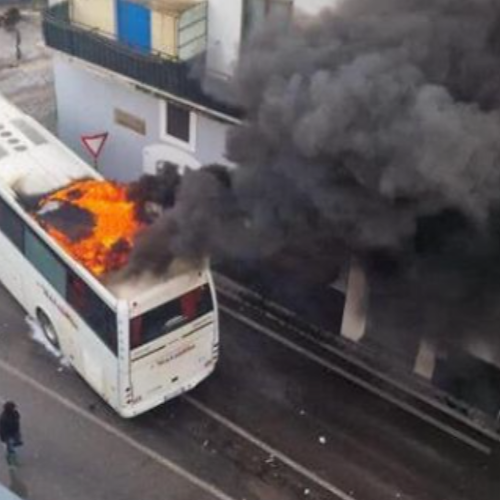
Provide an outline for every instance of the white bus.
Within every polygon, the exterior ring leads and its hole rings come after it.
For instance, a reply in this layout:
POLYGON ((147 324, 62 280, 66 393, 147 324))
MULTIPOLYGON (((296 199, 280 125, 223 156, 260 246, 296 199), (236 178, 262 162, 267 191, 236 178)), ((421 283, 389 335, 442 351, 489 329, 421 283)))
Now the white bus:
POLYGON ((207 265, 194 268, 175 261, 167 277, 146 275, 142 280, 128 279, 112 286, 97 277, 67 252, 24 207, 22 200, 29 196, 37 196, 62 188, 77 180, 87 178, 103 180, 96 171, 86 164, 35 121, 0 97, 0 281, 30 315, 39 321, 47 338, 56 346, 94 390, 123 417, 132 417, 148 410, 196 386, 214 370, 218 357, 218 313, 212 278, 207 265))

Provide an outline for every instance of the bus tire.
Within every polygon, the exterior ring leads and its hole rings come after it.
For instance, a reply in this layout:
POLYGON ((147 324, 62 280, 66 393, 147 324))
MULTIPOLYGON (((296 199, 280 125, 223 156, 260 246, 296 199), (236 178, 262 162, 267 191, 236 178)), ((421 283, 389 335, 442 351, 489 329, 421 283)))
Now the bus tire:
POLYGON ((55 328, 52 322, 43 310, 39 309, 37 311, 37 319, 39 323, 45 337, 54 348, 59 349, 60 345, 57 333, 55 328))

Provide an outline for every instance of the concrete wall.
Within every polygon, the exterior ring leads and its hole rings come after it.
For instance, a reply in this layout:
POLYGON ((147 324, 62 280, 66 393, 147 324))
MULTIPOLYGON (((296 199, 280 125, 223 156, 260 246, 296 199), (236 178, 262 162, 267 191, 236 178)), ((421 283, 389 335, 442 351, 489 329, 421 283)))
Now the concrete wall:
POLYGON ((162 144, 173 158, 185 157, 192 154, 193 164, 205 164, 213 162, 228 163, 225 159, 225 139, 228 125, 198 114, 196 122, 196 140, 194 153, 186 153, 185 149, 160 138, 160 121, 161 100, 127 86, 122 82, 118 82, 85 69, 78 63, 71 62, 64 57, 55 57, 54 66, 59 121, 58 128, 60 138, 86 160, 91 161, 80 142, 81 135, 108 132, 109 137, 101 157, 99 170, 107 177, 123 181, 133 180, 143 173, 144 151, 148 146, 162 144), (145 136, 115 123, 114 109, 119 109, 145 122, 146 126, 145 136), (82 96, 88 96, 84 106, 75 106, 75 103, 81 102, 82 96))

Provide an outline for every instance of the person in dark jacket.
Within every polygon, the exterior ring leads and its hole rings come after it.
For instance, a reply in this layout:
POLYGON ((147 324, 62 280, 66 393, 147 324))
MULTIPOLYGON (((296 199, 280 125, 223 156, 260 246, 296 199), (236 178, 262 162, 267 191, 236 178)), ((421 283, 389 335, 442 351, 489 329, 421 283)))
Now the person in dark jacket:
POLYGON ((3 406, 3 410, 0 416, 0 440, 5 444, 7 461, 9 465, 15 465, 16 457, 16 453, 15 448, 21 445, 21 436, 20 415, 14 402, 8 401, 3 406))

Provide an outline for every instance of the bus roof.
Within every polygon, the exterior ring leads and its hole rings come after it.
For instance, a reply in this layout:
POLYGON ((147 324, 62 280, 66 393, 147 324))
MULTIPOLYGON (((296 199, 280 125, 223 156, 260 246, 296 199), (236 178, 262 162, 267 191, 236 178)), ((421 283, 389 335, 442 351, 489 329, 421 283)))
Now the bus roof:
MULTIPOLYGON (((104 180, 102 176, 86 163, 42 126, 33 119, 16 108, 0 95, 0 189, 4 198, 7 198, 18 207, 20 211, 28 215, 20 202, 23 197, 38 196, 60 189, 77 180, 88 178, 104 180)), ((97 278, 65 251, 34 219, 30 218, 34 226, 38 226, 40 232, 52 248, 57 248, 66 261, 70 262, 89 281, 94 282, 96 288, 101 288, 101 293, 110 299, 119 297, 127 300, 136 299, 144 293, 151 294, 154 288, 165 284, 167 277, 149 276, 144 281, 148 286, 135 286, 131 283, 137 283, 137 277, 127 283, 127 279, 120 278, 119 283, 115 280, 108 283, 97 278)), ((181 266, 183 274, 190 271, 186 266, 181 266)))
POLYGON ((33 195, 40 195, 63 187, 73 181, 87 177, 102 179, 100 175, 33 119, 20 111, 0 96, 0 186, 15 194, 28 196, 33 195))

